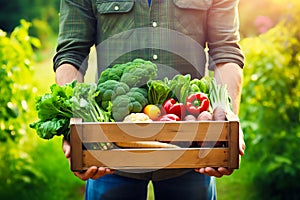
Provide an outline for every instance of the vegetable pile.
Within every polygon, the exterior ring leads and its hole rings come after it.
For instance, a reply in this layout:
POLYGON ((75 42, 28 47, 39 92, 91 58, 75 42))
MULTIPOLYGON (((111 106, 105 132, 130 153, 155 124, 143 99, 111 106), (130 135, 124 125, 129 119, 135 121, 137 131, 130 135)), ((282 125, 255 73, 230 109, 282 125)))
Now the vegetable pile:
POLYGON ((31 124, 30 127, 36 130, 37 134, 44 139, 51 139, 52 137, 62 135, 68 139, 70 132, 70 118, 81 118, 86 122, 113 122, 117 121, 134 122, 169 121, 221 120, 225 120, 225 114, 231 111, 230 99, 227 92, 226 86, 218 85, 213 77, 204 77, 200 79, 192 79, 189 74, 183 75, 179 74, 170 79, 156 80, 157 72, 157 67, 154 63, 140 59, 136 59, 131 62, 116 65, 103 71, 100 76, 97 83, 78 83, 77 81, 61 86, 54 84, 50 86, 51 92, 43 95, 36 98, 36 109, 39 120, 31 124))
POLYGON ((164 80, 152 80, 148 81, 148 99, 149 103, 147 106, 157 107, 156 109, 152 108, 152 110, 157 110, 158 107, 161 111, 159 115, 152 118, 153 113, 144 110, 144 113, 148 114, 152 120, 169 121, 181 121, 226 120, 226 114, 232 112, 230 98, 227 90, 226 85, 217 84, 215 79, 207 76, 200 79, 191 79, 189 74, 185 75, 177 74, 169 81, 166 77, 164 80))

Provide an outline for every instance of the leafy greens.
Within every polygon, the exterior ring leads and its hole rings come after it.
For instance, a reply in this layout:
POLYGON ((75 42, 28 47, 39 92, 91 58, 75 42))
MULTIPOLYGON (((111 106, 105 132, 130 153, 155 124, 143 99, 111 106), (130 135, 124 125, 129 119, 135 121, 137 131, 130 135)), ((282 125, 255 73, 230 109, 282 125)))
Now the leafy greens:
POLYGON ((87 122, 97 121, 102 122, 111 121, 111 109, 104 111, 96 102, 94 97, 98 95, 96 84, 88 83, 78 83, 77 81, 73 81, 72 83, 61 86, 57 84, 53 84, 50 88, 51 92, 36 98, 36 108, 38 115, 39 120, 35 122, 30 124, 30 127, 36 130, 37 134, 44 139, 50 139, 57 135, 57 136, 64 135, 68 140, 70 132, 70 126, 69 126, 71 118, 81 118, 87 122))

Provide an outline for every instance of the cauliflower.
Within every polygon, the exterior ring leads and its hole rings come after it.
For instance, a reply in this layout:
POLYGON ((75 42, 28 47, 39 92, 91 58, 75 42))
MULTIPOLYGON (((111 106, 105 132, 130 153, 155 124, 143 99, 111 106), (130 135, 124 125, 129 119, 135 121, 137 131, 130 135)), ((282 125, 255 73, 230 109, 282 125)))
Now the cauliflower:
POLYGON ((152 121, 149 117, 149 116, 143 113, 132 113, 128 115, 124 118, 123 122, 152 122, 152 121))

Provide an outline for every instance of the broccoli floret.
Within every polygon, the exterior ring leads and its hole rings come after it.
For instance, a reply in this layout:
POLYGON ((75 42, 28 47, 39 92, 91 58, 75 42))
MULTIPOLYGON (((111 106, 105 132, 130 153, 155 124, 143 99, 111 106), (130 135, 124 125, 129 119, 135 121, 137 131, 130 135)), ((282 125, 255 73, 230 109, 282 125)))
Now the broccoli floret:
POLYGON ((124 68, 123 73, 121 77, 120 82, 124 82, 125 83, 130 87, 139 87, 148 84, 146 83, 157 75, 157 66, 153 63, 151 61, 147 61, 140 59, 136 59, 130 63, 127 64, 127 67, 124 68))
MULTIPOLYGON (((129 90, 129 91, 126 95, 132 98, 132 101, 130 102, 134 103, 136 102, 141 105, 142 108, 148 104, 147 94, 147 90, 143 88, 134 87, 129 90)), ((138 110, 132 110, 132 112, 139 112, 142 110, 136 111, 138 110)))
POLYGON ((129 90, 130 89, 129 86, 124 83, 116 81, 117 80, 108 80, 102 83, 98 83, 97 87, 97 91, 99 91, 99 92, 98 96, 95 97, 96 101, 103 109, 107 110, 108 106, 109 106, 109 102, 117 96, 126 94, 129 90))
POLYGON ((129 114, 130 114, 130 97, 125 94, 123 95, 117 96, 112 102, 112 115, 115 121, 119 121, 123 120, 123 118, 129 114))
POLYGON ((131 62, 129 62, 122 64, 117 64, 110 68, 105 69, 100 75, 98 82, 98 84, 106 82, 108 80, 114 80, 126 83, 129 87, 133 87, 145 85, 147 81, 153 78, 157 75, 157 66, 153 63, 150 61, 146 61, 142 59, 136 59, 131 62))
POLYGON ((103 83, 108 80, 114 80, 119 81, 121 76, 123 72, 120 70, 116 68, 108 68, 102 72, 98 81, 98 85, 99 83, 103 83))
POLYGON ((113 80, 120 81, 122 75, 124 70, 127 66, 126 64, 115 64, 113 67, 105 69, 100 75, 98 82, 98 84, 106 82, 108 80, 113 80))
POLYGON ((112 112, 113 118, 117 121, 122 121, 128 114, 141 112, 143 109, 148 103, 147 97, 147 93, 146 89, 134 87, 129 90, 125 95, 115 96, 117 97, 112 100, 112 112))

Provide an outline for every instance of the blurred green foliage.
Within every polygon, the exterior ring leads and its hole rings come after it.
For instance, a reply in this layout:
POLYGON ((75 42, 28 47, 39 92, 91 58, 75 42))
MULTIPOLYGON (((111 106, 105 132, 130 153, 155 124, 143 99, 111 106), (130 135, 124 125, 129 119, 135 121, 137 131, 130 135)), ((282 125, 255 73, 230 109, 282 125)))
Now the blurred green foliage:
POLYGON ((300 198, 299 192, 300 184, 300 150, 299 146, 300 142, 300 77, 299 69, 300 65, 300 27, 294 25, 299 23, 298 14, 293 17, 283 21, 272 29, 258 37, 248 38, 244 39, 241 44, 242 45, 247 58, 246 66, 244 71, 245 75, 240 117, 243 125, 248 146, 248 155, 249 161, 259 164, 254 170, 255 174, 251 177, 254 185, 256 185, 257 199, 286 199, 295 200, 300 198))
POLYGON ((47 22, 51 28, 55 31, 59 30, 58 29, 58 14, 59 4, 60 0, 53 0, 49 1, 41 0, 13 0, 9 1, 1 0, 0 3, 0 29, 10 33, 19 23, 20 19, 24 19, 28 21, 32 21, 36 19, 47 22))
MULTIPOLYGON (((35 70, 33 69, 34 65, 35 55, 34 47, 38 48, 40 44, 38 39, 31 37, 28 33, 31 23, 21 20, 21 24, 14 29, 10 35, 0 29, 0 102, 1 104, 0 111, 0 193, 1 199, 21 199, 25 200, 40 199, 82 199, 82 190, 84 183, 74 176, 69 169, 69 165, 61 150, 61 138, 57 140, 40 142, 35 132, 34 134, 28 125, 37 117, 34 111, 34 98, 37 94, 37 90, 36 83, 33 79, 35 70)), ((43 73, 46 69, 40 69, 43 73)), ((47 82, 44 77, 43 81, 47 82)))
POLYGON ((43 175, 32 167, 33 161, 29 153, 29 149, 24 146, 28 138, 25 134, 29 131, 28 125, 33 114, 30 114, 29 109, 33 104, 33 96, 34 88, 31 82, 32 75, 33 57, 34 54, 33 47, 39 47, 40 45, 39 40, 28 35, 30 23, 23 20, 21 20, 21 25, 15 28, 10 35, 0 29, 0 100, 1 104, 0 111, 0 144, 0 156, 1 160, 0 165, 0 180, 4 182, 1 186, 0 194, 12 186, 15 186, 17 182, 22 185, 34 182, 39 182, 43 179, 43 175))
POLYGON ((40 45, 39 40, 28 35, 28 30, 31 24, 23 20, 22 19, 21 25, 14 29, 14 30, 9 37, 5 32, 0 30, 0 83, 0 100, 1 104, 0 111, 0 140, 5 141, 8 139, 14 139, 23 134, 24 134, 27 128, 26 121, 27 123, 29 118, 28 111, 28 106, 31 106, 32 99, 34 98, 32 95, 33 87, 31 83, 33 60, 34 50, 33 52, 33 47, 39 47, 40 45))
POLYGON ((29 31, 29 35, 36 37, 40 39, 42 49, 49 47, 49 38, 53 37, 58 31, 59 8, 60 0, 53 0, 49 1, 39 0, 12 0, 10 1, 0 0, 0 29, 10 34, 16 26, 19 25, 20 20, 23 19, 32 23, 32 25, 29 31))

